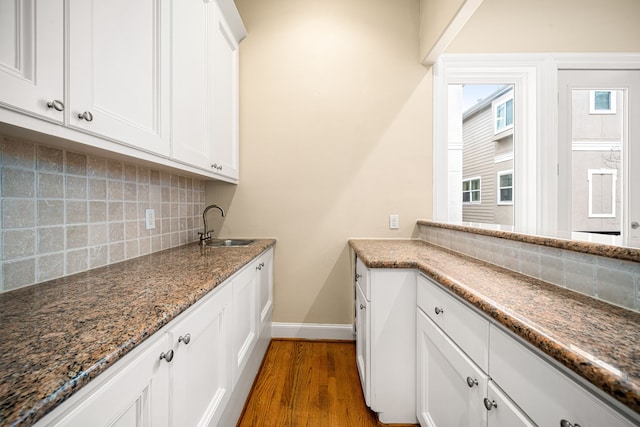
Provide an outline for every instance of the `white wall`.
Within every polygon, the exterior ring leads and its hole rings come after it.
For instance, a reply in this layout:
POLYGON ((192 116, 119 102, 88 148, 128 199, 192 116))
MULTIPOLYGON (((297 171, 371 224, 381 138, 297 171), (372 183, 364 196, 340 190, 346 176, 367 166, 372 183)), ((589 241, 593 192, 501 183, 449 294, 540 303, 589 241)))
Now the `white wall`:
POLYGON ((347 239, 351 237, 412 237, 417 219, 431 217, 432 184, 431 131, 431 72, 419 64, 419 0, 236 0, 237 5, 249 34, 241 46, 240 114, 241 156, 240 183, 237 187, 221 183, 210 183, 207 188, 207 201, 219 203, 227 209, 227 217, 222 221, 215 219, 212 225, 221 236, 263 236, 277 238, 275 256, 275 301, 274 322, 351 323, 353 315, 353 291, 351 267, 347 239), (399 214, 401 229, 392 231, 388 230, 388 214, 399 214))

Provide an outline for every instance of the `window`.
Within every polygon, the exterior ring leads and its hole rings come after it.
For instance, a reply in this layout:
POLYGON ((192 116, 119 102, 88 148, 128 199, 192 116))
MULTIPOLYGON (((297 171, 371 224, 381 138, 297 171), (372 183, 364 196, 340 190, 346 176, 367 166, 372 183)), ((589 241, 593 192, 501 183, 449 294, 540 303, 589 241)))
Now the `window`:
POLYGON ((611 90, 590 90, 589 93, 589 97, 590 103, 589 110, 590 114, 616 114, 616 95, 615 91, 611 90))
POLYGON ((481 203, 481 178, 479 177, 472 178, 463 180, 462 187, 462 197, 463 203, 481 203))
POLYGON ((509 129, 513 129, 513 121, 514 117, 513 112, 513 91, 511 91, 493 102, 494 126, 494 133, 497 134, 509 129))
POLYGON ((497 193, 498 199, 497 201, 498 205, 513 205, 513 170, 505 171, 498 172, 498 191, 497 193))

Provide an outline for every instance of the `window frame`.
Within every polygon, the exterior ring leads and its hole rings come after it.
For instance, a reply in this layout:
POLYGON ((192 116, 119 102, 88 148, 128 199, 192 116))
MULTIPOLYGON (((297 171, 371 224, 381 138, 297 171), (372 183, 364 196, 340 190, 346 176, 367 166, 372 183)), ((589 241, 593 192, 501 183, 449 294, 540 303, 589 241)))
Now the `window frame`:
POLYGON ((513 169, 508 170, 497 171, 496 190, 497 196, 497 205, 502 206, 513 206, 514 192, 514 178, 513 169), (511 185, 507 187, 502 187, 501 185, 500 178, 505 175, 511 175, 511 185), (501 191, 503 188, 507 188, 511 189, 511 200, 502 200, 502 196, 501 191))
POLYGON ((462 200, 463 205, 477 205, 482 203, 482 176, 474 176, 476 177, 467 178, 462 180, 462 200), (471 183, 473 181, 478 181, 478 189, 476 190, 472 189, 470 184, 470 189, 465 191, 464 188, 464 183, 467 182, 471 183), (470 201, 464 201, 464 193, 467 192, 470 194, 470 201), (474 201, 471 195, 475 192, 479 193, 478 194, 478 200, 474 201))

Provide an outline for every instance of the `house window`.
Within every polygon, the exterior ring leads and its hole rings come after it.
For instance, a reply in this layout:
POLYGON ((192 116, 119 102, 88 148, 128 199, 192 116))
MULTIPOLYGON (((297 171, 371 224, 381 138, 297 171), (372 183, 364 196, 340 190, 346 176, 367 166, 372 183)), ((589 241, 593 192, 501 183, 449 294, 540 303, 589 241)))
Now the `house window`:
POLYGON ((592 218, 616 218, 616 196, 617 170, 613 169, 588 169, 589 197, 588 203, 589 207, 588 217, 592 218))
POLYGON ((513 205, 513 170, 505 171, 498 172, 498 191, 497 193, 498 197, 497 201, 498 205, 513 205))
POLYGON ((513 112, 513 90, 493 102, 494 128, 494 133, 497 134, 513 128, 513 121, 514 117, 513 112))
POLYGON ((481 203, 481 177, 475 177, 473 178, 463 180, 462 187, 462 197, 463 203, 481 203))
POLYGON ((616 114, 616 92, 612 90, 589 90, 589 98, 590 106, 589 108, 590 114, 616 114))

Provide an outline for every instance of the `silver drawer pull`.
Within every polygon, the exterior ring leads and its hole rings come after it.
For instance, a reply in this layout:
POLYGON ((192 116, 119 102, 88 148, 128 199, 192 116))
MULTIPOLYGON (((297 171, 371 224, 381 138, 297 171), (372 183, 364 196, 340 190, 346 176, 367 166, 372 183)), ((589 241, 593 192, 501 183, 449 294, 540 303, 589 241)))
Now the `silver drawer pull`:
POLYGON ((51 109, 52 108, 60 112, 64 110, 64 104, 62 101, 56 100, 54 100, 47 103, 47 107, 51 109))
POLYGON ((191 338, 190 333, 188 333, 184 336, 180 336, 178 340, 179 343, 182 342, 186 345, 188 345, 190 341, 191 338))
POLYGON ((563 427, 580 427, 580 425, 578 424, 573 424, 570 422, 564 419, 563 418, 560 422, 560 426, 563 427))
POLYGON ((490 411, 491 410, 494 408, 497 408, 497 404, 496 404, 495 400, 491 400, 491 402, 488 398, 484 398, 483 402, 486 409, 490 411))
POLYGON ((442 307, 435 307, 435 309, 434 310, 436 315, 440 315, 440 314, 444 313, 444 311, 442 307))
POLYGON ((167 351, 169 352, 163 353, 162 352, 159 358, 160 360, 164 359, 167 362, 171 362, 174 356, 174 351, 172 350, 167 351))
POLYGON ((93 116, 91 112, 87 111, 78 114, 78 118, 86 121, 89 122, 93 121, 93 116))
POLYGON ((467 385, 471 388, 478 385, 478 380, 471 377, 467 377, 466 379, 467 385))

